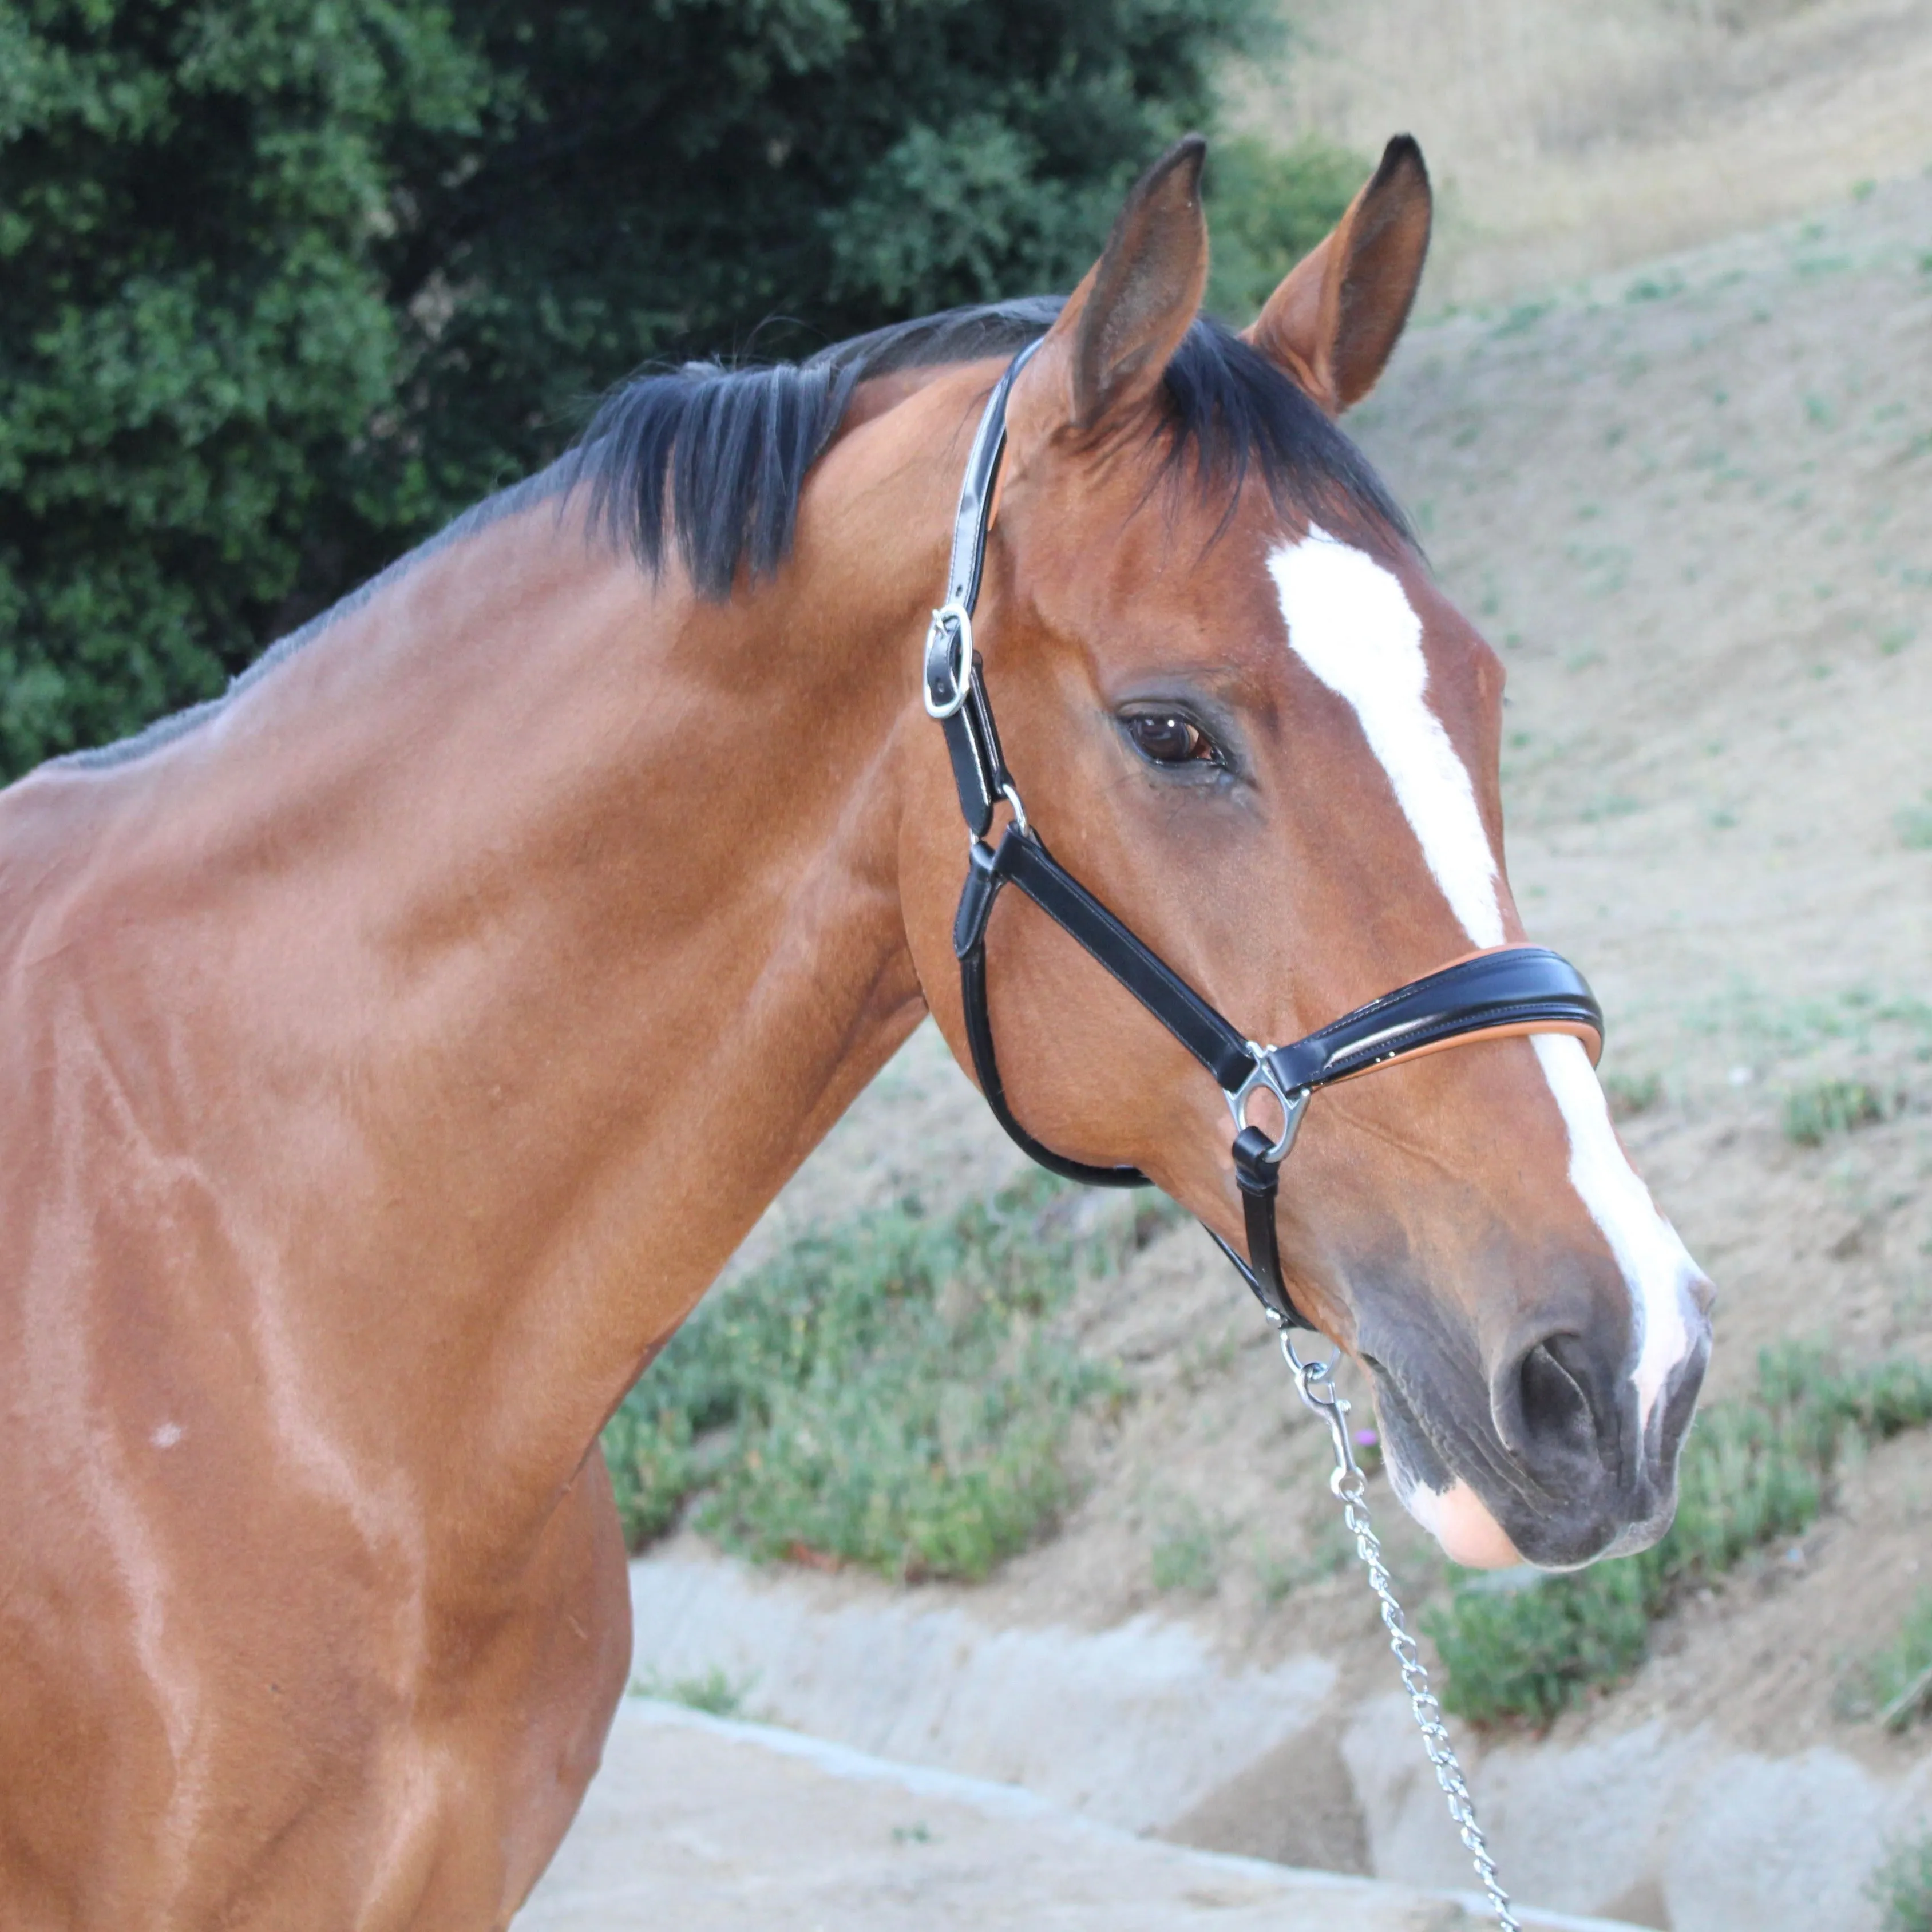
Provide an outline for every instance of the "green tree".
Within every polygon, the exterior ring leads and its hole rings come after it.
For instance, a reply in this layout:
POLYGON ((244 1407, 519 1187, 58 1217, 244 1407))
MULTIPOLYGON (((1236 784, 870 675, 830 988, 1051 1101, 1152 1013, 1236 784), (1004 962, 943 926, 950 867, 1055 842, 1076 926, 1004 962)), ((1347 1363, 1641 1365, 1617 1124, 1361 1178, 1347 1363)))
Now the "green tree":
POLYGON ((443 142, 473 135, 491 82, 484 63, 457 39, 446 9, 370 0, 32 0, 0 11, 0 769, 18 770, 47 752, 115 735, 157 712, 214 690, 270 634, 318 536, 341 517, 398 524, 428 508, 408 500, 406 465, 387 464, 376 501, 358 450, 383 433, 410 360, 406 328, 374 255, 393 212, 398 136, 443 142))
POLYGON ((1306 138, 1286 151, 1274 150, 1250 134, 1220 142, 1210 154, 1203 190, 1213 221, 1208 308, 1223 318, 1245 323, 1258 312, 1288 268, 1325 237, 1370 170, 1364 160, 1320 139, 1306 138))
MULTIPOLYGON (((1070 285, 1096 250, 1124 184, 1175 134, 1212 122, 1216 73, 1270 38, 1272 0, 0 0, 0 776, 207 694, 257 650, 464 506, 556 454, 600 391, 645 363, 700 354, 783 354, 944 304, 1070 285)), ((1350 184, 1243 144, 1226 157, 1210 205, 1232 219, 1216 302, 1252 308, 1277 242, 1340 208, 1350 184)))

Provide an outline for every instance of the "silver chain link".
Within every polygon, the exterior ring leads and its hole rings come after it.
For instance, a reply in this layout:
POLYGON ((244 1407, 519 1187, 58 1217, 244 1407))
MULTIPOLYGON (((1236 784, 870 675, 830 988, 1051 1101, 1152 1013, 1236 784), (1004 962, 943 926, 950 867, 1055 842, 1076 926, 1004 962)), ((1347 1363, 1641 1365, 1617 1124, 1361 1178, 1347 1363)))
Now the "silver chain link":
POLYGON ((1366 1480, 1354 1458, 1346 1420, 1351 1406, 1335 1387, 1328 1363, 1301 1359, 1294 1347, 1292 1333, 1270 1310, 1268 1317, 1278 1328, 1280 1346, 1304 1402, 1328 1424, 1337 1462, 1330 1477, 1330 1488, 1342 1504, 1345 1522, 1367 1573, 1426 1752, 1460 1835, 1502 1932, 1521 1932, 1475 1814, 1474 1805, 1415 1642, 1407 1626, 1365 1503, 1366 1480))

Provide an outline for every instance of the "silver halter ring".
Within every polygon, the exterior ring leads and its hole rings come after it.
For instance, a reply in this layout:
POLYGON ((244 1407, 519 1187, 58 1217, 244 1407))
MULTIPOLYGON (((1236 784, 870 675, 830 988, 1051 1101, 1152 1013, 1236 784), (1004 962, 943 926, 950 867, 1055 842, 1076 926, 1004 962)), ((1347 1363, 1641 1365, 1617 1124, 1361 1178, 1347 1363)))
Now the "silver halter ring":
POLYGON ((1238 1089, 1226 1093, 1238 1133, 1253 1124, 1246 1118, 1249 1101, 1258 1090, 1271 1094, 1282 1112, 1283 1124, 1280 1138, 1269 1148, 1268 1159, 1271 1164, 1279 1164, 1291 1150, 1312 1090, 1308 1087, 1286 1089, 1275 1075, 1268 1057, 1273 1050, 1251 1041, 1246 1042, 1256 1064, 1238 1089))

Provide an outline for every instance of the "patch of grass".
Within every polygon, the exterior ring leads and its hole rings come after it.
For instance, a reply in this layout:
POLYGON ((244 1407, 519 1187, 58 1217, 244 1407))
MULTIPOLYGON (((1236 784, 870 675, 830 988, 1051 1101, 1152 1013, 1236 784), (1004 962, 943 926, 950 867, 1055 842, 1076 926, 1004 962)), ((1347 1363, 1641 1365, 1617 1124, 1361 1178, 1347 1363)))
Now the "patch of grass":
POLYGON ((1894 816, 1894 823, 1901 843, 1910 850, 1932 850, 1932 792, 1928 792, 1922 802, 1901 808, 1894 816))
POLYGON ((1932 1830, 1894 1847, 1868 1884, 1866 1892, 1883 1912, 1882 1932, 1932 1932, 1932 1830))
POLYGON ((1589 824, 1630 815, 1642 809, 1642 800, 1628 794, 1613 792, 1600 796, 1586 804, 1578 814, 1581 822, 1589 824))
POLYGON ((1932 1708, 1932 1591, 1921 1592, 1893 1641, 1856 1666, 1844 1684, 1838 1702, 1842 1715, 1877 1720, 1890 1729, 1904 1730, 1932 1708))
POLYGON ((1884 1120, 1886 1111, 1883 1097, 1867 1082, 1846 1078, 1826 1078, 1793 1089, 1784 1096, 1783 1128, 1786 1138, 1796 1145, 1816 1148, 1833 1137, 1884 1120))
POLYGON ((1822 1351, 1792 1345, 1760 1356, 1758 1389, 1751 1396, 1706 1408, 1685 1444, 1680 1466, 1678 1509, 1672 1528, 1656 1546, 1639 1555, 1502 1592, 1479 1579, 1460 1577, 1449 1601, 1422 1618, 1444 1665, 1444 1706, 1478 1724, 1515 1719, 1545 1726, 1589 1688, 1629 1675, 1648 1654, 1648 1627, 1690 1589, 1716 1580, 1754 1548, 1804 1530, 1825 1505, 1833 1468, 1848 1443, 1873 1442, 1932 1420, 1932 1368, 1903 1358, 1843 1375, 1822 1351))
POLYGON ((1219 1586, 1226 1532, 1190 1504, 1177 1510, 1156 1533, 1150 1556, 1151 1579, 1156 1588, 1163 1592, 1178 1591, 1203 1596, 1212 1594, 1219 1586))
POLYGON ((1526 332, 1556 306, 1553 301, 1546 299, 1520 302, 1512 307, 1502 321, 1491 332, 1492 339, 1500 339, 1526 332))
POLYGON ((1521 1718, 1546 1726, 1588 1687, 1628 1676, 1647 1654, 1648 1619, 1644 1580, 1632 1562, 1606 1565, 1600 1582, 1595 1572, 1587 1573, 1591 1588, 1580 1588, 1582 1578, 1561 1577, 1505 1592, 1492 1589, 1480 1577, 1460 1582, 1448 1608, 1424 1612, 1423 1624, 1442 1654, 1447 1676, 1440 1692, 1445 1708, 1481 1724, 1521 1718))
POLYGON ((1618 1072, 1606 1076, 1603 1082, 1610 1112, 1615 1119, 1632 1118, 1647 1112, 1660 1103, 1664 1096, 1661 1077, 1654 1071, 1640 1075, 1618 1072))
POLYGON ((671 1702, 717 1717, 731 1718, 740 1714, 753 1681, 751 1677, 734 1680, 722 1666, 714 1666, 702 1674, 665 1680, 654 1671, 647 1671, 634 1678, 629 1688, 632 1694, 671 1702))
POLYGON ((1914 996, 1886 998, 1873 987, 1854 986, 1829 997, 1790 999, 1772 996, 1742 975, 1733 975, 1719 996, 1691 1003, 1684 1013, 1688 1030, 1710 1037, 1728 1036, 1742 1058, 1762 1060, 1811 1055, 1828 1042, 1841 1042, 1857 1054, 1932 1048, 1932 1004, 1914 996))
POLYGON ((1333 1575, 1346 1566, 1356 1554, 1353 1541, 1339 1523, 1326 1525, 1316 1534, 1306 1556, 1280 1556, 1260 1543, 1256 1544, 1252 1560, 1256 1577, 1264 1601, 1270 1606, 1278 1603, 1295 1589, 1333 1575))
POLYGON ((1072 1418, 1083 1403, 1120 1390, 1114 1372, 1081 1358, 1048 1324, 1082 1270, 1104 1271, 1163 1216, 1142 1216, 1108 1239, 1082 1232, 1073 1190, 1042 1175, 942 1221, 907 1203, 806 1238, 703 1304, 611 1418, 603 1442, 628 1540, 640 1547, 686 1513, 699 1530, 754 1559, 864 1566, 895 1578, 980 1577, 1033 1540, 1070 1498, 1064 1451, 1072 1418))

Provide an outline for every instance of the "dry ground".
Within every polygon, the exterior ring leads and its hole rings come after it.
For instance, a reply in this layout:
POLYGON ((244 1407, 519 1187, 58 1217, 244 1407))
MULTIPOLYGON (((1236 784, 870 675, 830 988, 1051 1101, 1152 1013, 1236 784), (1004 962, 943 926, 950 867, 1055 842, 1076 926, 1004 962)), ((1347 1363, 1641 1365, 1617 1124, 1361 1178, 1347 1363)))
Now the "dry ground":
POLYGON ((1390 134, 1406 128, 1421 140, 1442 195, 1438 243, 1424 307, 1490 301, 1694 245, 1830 203, 1867 180, 1886 182, 1932 163, 1932 11, 1919 0, 1287 0, 1293 38, 1287 59, 1247 78, 1241 94, 1245 123, 1276 142, 1313 131, 1372 155, 1390 134))
MULTIPOLYGON (((1564 297, 1420 328, 1355 428, 1413 510, 1444 583, 1503 652, 1510 675, 1505 778, 1511 872, 1532 931, 1585 965, 1610 1014, 1610 1074, 1660 1091, 1624 1128, 1636 1161, 1721 1290, 1713 1394, 1745 1386, 1759 1346, 1790 1334, 1825 1337, 1855 1358, 1932 1346, 1932 181, 1897 183, 1811 220, 1600 280, 1564 297), (1794 1144, 1781 1125, 1786 1096, 1826 1075, 1856 1075, 1886 1095, 1890 1118, 1816 1148, 1794 1144)), ((1084 1444, 1088 1492, 1058 1537, 968 1598, 982 1618, 1100 1628, 1156 1603, 1208 1630, 1232 1660, 1271 1660, 1318 1640, 1362 1695, 1386 1688, 1378 1626, 1333 1523, 1321 1438, 1301 1418, 1246 1295, 1198 1234, 1178 1230, 1076 1311, 1088 1342, 1124 1362, 1136 1396, 1084 1444)), ((1832 1514, 1674 1620, 1636 1681, 1562 1720, 1560 1740, 1610 1734, 1654 1714, 1710 1724, 1741 1745, 1786 1751, 1820 1740, 1894 1768, 1925 1750, 1834 1714, 1847 1660, 1892 1631, 1932 1558, 1932 1435, 1896 1442, 1849 1475, 1832 1514)), ((911 1186, 988 1185, 1013 1160, 929 1031, 920 1036, 806 1166, 758 1240, 911 1186)), ((1340 1770, 1302 1753, 1272 1777, 1208 1804, 1180 1829, 1194 1843, 1350 1870, 1365 1855, 1340 1770)), ((1439 1561, 1377 1487, 1399 1574, 1418 1600, 1442 1586, 1439 1561)))
MULTIPOLYGON (((520 1932, 644 1932, 670 1924, 682 1932, 898 1932, 914 1924, 931 1932, 1471 1932, 1492 1921, 1472 1902, 1178 1850, 1058 1810, 1015 1789, 890 1764, 783 1732, 707 1718, 675 1707, 631 1700, 620 1712, 600 1778, 567 1845, 517 1923, 520 1932)), ((1526 1911, 1523 1932, 1618 1932, 1598 1923, 1526 1911)))

